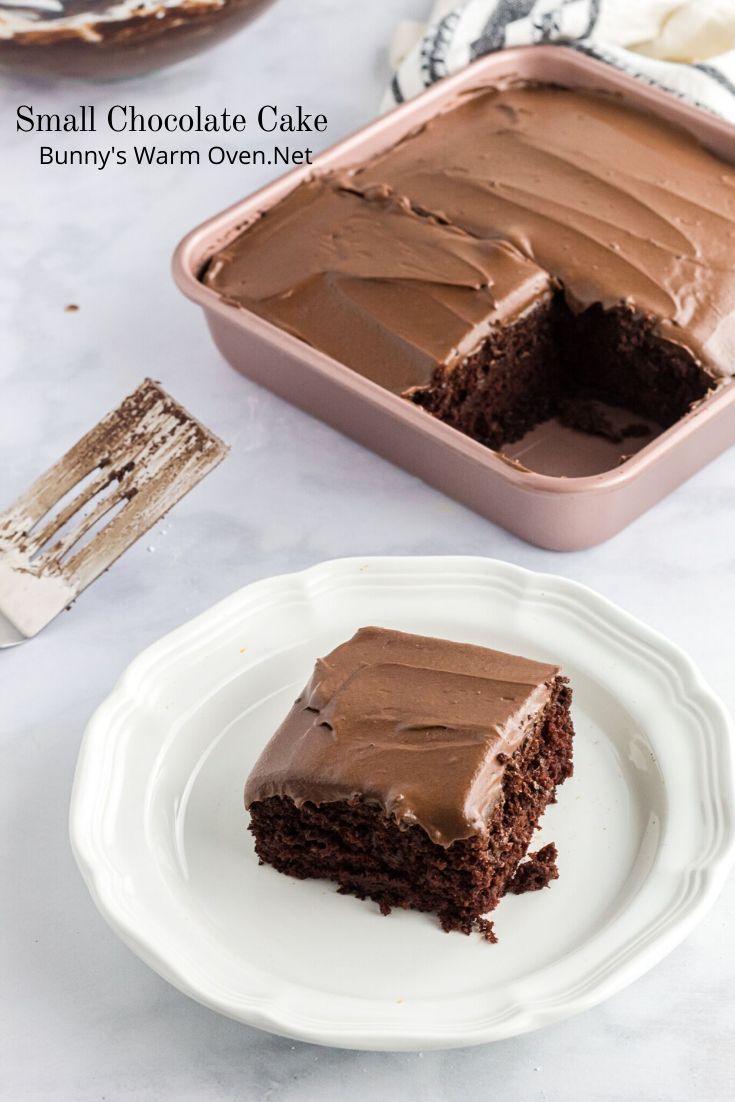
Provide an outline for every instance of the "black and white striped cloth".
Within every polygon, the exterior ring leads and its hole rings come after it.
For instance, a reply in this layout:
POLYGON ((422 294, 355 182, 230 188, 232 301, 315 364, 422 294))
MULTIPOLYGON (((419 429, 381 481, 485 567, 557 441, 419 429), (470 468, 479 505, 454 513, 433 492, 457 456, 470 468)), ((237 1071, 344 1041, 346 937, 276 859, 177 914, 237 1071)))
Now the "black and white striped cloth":
POLYGON ((389 108, 412 97, 436 81, 459 70, 485 54, 508 47, 541 44, 559 44, 581 51, 735 122, 735 0, 572 0, 437 0, 427 26, 403 23, 398 29, 392 52, 396 72, 383 106, 389 108))

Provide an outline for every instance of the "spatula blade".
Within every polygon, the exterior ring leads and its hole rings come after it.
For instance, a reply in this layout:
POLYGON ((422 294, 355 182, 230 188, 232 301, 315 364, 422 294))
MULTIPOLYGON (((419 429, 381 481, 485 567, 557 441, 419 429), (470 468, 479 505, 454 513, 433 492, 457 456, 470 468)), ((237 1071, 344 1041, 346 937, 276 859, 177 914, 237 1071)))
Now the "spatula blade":
POLYGON ((33 484, 6 512, 0 515, 0 616, 10 628, 0 632, 0 647, 33 636, 70 603, 225 457, 229 449, 155 382, 147 379, 33 484), (87 495, 83 489, 77 499, 83 510, 71 514, 69 504, 54 517, 53 511, 65 494, 74 493, 83 479, 98 473, 87 495))

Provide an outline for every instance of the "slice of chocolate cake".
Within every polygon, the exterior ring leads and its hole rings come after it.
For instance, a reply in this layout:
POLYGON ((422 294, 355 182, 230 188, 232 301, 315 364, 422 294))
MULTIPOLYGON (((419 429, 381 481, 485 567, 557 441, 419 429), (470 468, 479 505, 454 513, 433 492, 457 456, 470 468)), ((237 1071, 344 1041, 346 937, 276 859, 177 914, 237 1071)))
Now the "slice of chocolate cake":
POLYGON ((480 647, 367 626, 316 664, 312 678, 259 758, 247 782, 244 795, 259 858, 296 878, 327 878, 337 883, 341 892, 375 900, 386 915, 394 906, 437 913, 444 930, 492 932, 481 916, 493 910, 511 882, 546 805, 554 801, 556 786, 572 774, 571 689, 558 667, 480 647))
POLYGON ((446 405, 440 415, 460 428, 477 429, 488 444, 516 438, 551 413, 557 367, 550 320, 554 304, 552 280, 508 242, 480 240, 437 219, 417 215, 407 203, 374 188, 369 199, 334 185, 334 179, 308 180, 245 232, 246 249, 239 238, 212 258, 203 279, 231 305, 242 305, 402 396, 428 406, 429 400, 446 405), (487 379, 492 364, 492 387, 487 379))

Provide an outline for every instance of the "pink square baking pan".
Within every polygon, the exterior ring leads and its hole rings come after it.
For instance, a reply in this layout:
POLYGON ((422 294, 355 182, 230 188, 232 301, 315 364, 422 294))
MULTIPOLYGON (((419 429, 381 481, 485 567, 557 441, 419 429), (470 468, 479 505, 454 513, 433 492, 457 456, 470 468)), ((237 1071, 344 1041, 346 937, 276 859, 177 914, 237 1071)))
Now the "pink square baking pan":
POLYGON ((620 447, 549 422, 501 454, 491 450, 247 310, 226 304, 198 278, 211 255, 311 174, 360 163, 395 142, 468 89, 514 79, 544 82, 609 93, 688 129, 707 147, 729 161, 735 155, 735 128, 718 118, 565 47, 532 47, 501 52, 485 58, 336 144, 305 167, 296 169, 193 230, 179 245, 173 260, 174 278, 185 295, 203 307, 212 336, 223 355, 237 370, 528 541, 552 550, 577 550, 610 538, 735 441, 735 386, 726 382, 671 428, 637 442, 635 454, 621 455, 620 447))

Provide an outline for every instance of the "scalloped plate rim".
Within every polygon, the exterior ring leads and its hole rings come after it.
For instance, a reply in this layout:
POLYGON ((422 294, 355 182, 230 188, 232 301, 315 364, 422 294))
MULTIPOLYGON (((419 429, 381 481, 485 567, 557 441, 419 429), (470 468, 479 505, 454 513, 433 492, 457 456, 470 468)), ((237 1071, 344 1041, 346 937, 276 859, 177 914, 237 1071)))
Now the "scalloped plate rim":
MULTIPOLYGON (((468 1046, 508 1038, 564 1019, 600 1003, 652 968, 684 939, 715 902, 735 855, 735 768, 732 749, 735 729, 723 704, 705 682, 698 668, 679 646, 586 585, 561 576, 528 569, 483 556, 368 556, 328 560, 303 570, 274 575, 247 584, 146 647, 128 665, 109 694, 92 715, 85 730, 76 769, 69 814, 71 849, 96 907, 125 944, 150 967, 179 990, 223 1015, 288 1038, 338 1047, 395 1051, 468 1046), (526 591, 543 584, 595 612, 601 621, 628 629, 652 645, 655 655, 675 676, 684 699, 693 699, 718 738, 708 748, 719 763, 717 796, 725 814, 718 839, 709 838, 707 862, 694 867, 702 882, 696 898, 686 898, 684 910, 672 920, 661 918, 650 938, 645 931, 636 938, 636 948, 611 970, 597 961, 594 968, 603 974, 574 995, 567 988, 555 997, 516 1003, 498 1020, 412 1027, 406 1022, 398 1035, 393 1022, 351 1024, 296 1014, 288 1004, 288 994, 302 989, 273 976, 273 991, 267 996, 253 996, 237 1005, 196 983, 186 970, 155 947, 115 897, 94 844, 95 801, 88 798, 95 769, 111 751, 106 736, 112 720, 120 727, 138 703, 134 693, 146 671, 155 678, 157 661, 175 660, 177 647, 192 654, 239 617, 246 616, 249 603, 271 590, 272 604, 279 605, 289 585, 298 587, 303 598, 315 599, 322 581, 368 576, 373 568, 401 571, 429 570, 435 578, 470 577, 517 583, 526 591)), ((691 866, 677 870, 682 881, 691 866)))

